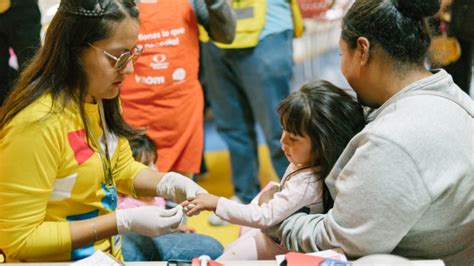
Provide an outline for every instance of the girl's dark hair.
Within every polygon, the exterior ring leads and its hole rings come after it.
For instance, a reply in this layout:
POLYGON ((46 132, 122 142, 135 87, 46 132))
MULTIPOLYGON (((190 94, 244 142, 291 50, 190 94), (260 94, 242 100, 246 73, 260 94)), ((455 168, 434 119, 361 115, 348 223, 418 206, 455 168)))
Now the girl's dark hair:
POLYGON ((360 131, 365 125, 365 120, 362 106, 358 103, 350 96, 342 90, 327 81, 321 80, 308 83, 302 86, 300 90, 296 91, 291 94, 281 102, 278 108, 281 123, 285 131, 298 136, 302 136, 306 133, 310 138, 312 143, 311 149, 313 156, 312 166, 321 166, 319 174, 323 184, 323 203, 325 212, 332 208, 333 200, 324 182, 325 178, 329 173, 342 152, 352 137, 360 131), (315 155, 320 154, 319 158, 315 155))
MULTIPOLYGON (((118 23, 127 17, 138 19, 139 12, 133 0, 62 0, 60 6, 47 31, 44 44, 21 75, 16 85, 8 97, 4 105, 0 110, 0 130, 22 110, 43 95, 50 93, 54 102, 51 111, 59 104, 62 108, 71 103, 77 105, 86 130, 88 132, 84 107, 85 98, 87 93, 86 89, 88 85, 87 77, 81 61, 80 56, 90 43, 109 38, 118 23)), ((103 100, 105 119, 110 131, 118 136, 133 137, 139 132, 125 123, 120 113, 120 107, 119 97, 103 100)))
MULTIPOLYGON (((139 135, 129 140, 129 142, 132 152, 134 160, 138 160, 141 155, 150 153, 152 154, 155 161, 156 161, 157 157, 157 150, 156 145, 152 139, 145 134, 141 135, 139 135)), ((151 162, 141 162, 147 165, 151 162)))
POLYGON ((411 65, 420 65, 424 63, 430 42, 430 37, 424 18, 434 15, 440 9, 440 0, 356 0, 343 18, 341 38, 348 43, 349 47, 356 48, 357 37, 366 37, 373 47, 382 47, 395 61, 395 67, 401 70, 404 66, 411 65))

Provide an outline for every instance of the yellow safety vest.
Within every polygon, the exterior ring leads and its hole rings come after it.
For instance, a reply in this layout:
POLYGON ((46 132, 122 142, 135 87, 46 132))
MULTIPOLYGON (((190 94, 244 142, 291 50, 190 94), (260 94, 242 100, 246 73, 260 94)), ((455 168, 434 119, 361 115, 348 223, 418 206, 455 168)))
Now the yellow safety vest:
MULTIPOLYGON (((266 10, 266 0, 232 0, 232 7, 235 12, 237 21, 235 40, 230 44, 226 44, 215 42, 216 46, 225 49, 230 49, 249 48, 254 47, 258 44, 260 35, 263 30, 265 24, 266 10)), ((294 36, 299 37, 302 35, 304 30, 303 25, 303 21, 297 0, 290 0, 290 5, 292 12, 292 16, 294 27, 294 36)), ((209 42, 209 36, 205 29, 199 24, 200 41, 205 42, 209 42)))

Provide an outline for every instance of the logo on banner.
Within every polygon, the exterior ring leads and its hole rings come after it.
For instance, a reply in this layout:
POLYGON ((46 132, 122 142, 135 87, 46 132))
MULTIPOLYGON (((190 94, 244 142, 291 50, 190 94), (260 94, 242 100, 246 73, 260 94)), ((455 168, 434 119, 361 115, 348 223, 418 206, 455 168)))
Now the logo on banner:
POLYGON ((154 70, 158 70, 167 69, 169 66, 169 62, 166 61, 167 59, 166 55, 161 53, 153 56, 152 61, 150 64, 151 68, 154 70))
POLYGON ((182 68, 178 68, 173 72, 172 77, 172 79, 176 81, 181 81, 185 79, 186 77, 186 71, 182 68))
POLYGON ((139 83, 147 85, 160 85, 165 83, 165 77, 161 76, 145 76, 135 75, 135 80, 138 84, 139 83))

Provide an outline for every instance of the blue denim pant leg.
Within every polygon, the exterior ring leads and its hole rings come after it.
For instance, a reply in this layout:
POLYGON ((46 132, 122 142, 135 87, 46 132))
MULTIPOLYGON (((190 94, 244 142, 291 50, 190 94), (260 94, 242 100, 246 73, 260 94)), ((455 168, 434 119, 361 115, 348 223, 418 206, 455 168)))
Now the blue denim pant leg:
POLYGON ((160 260, 160 257, 154 243, 152 238, 133 233, 132 233, 122 235, 122 253, 125 261, 156 261, 160 260))
POLYGON ((203 60, 205 77, 207 82, 208 95, 213 111, 218 132, 223 138, 230 152, 233 182, 235 194, 244 202, 248 202, 259 192, 258 167, 258 146, 255 130, 256 121, 262 126, 270 152, 273 165, 280 179, 289 163, 282 152, 279 141, 282 131, 277 111, 278 103, 289 94, 289 86, 292 73, 292 32, 288 31, 277 34, 269 35, 261 41, 257 47, 245 49, 220 49, 211 43, 203 44, 203 60))
POLYGON ((234 187, 234 193, 241 200, 246 203, 250 202, 253 197, 259 192, 260 186, 258 178, 258 160, 257 139, 255 127, 255 120, 247 96, 240 84, 239 77, 235 71, 239 60, 236 51, 221 50, 211 43, 205 43, 203 46, 203 67, 207 84, 207 95, 213 111, 215 124, 218 132, 226 144, 229 151, 231 163, 232 179, 234 187), (224 60, 233 61, 228 63, 224 60))
POLYGON ((261 125, 270 153, 272 164, 279 178, 281 179, 289 163, 281 148, 280 140, 282 133, 282 128, 277 110, 279 103, 290 94, 290 81, 292 77, 293 69, 293 31, 286 31, 279 33, 270 35, 261 40, 259 44, 252 53, 252 59, 247 62, 243 62, 240 70, 242 83, 247 95, 249 95, 250 104, 257 121, 261 125))
POLYGON ((223 246, 216 240, 206 235, 194 234, 173 233, 151 238, 135 234, 127 234, 123 236, 122 251, 125 261, 166 261, 172 259, 177 259, 190 260, 195 257, 198 257, 202 255, 208 255, 213 259, 219 257, 223 251, 223 246))
POLYGON ((221 255, 222 255, 224 248, 218 241, 213 238, 206 235, 194 234, 175 233, 173 234, 168 234, 157 237, 153 239, 156 247, 160 255, 160 260, 180 259, 187 260, 204 255, 208 255, 211 259, 215 259, 221 255))

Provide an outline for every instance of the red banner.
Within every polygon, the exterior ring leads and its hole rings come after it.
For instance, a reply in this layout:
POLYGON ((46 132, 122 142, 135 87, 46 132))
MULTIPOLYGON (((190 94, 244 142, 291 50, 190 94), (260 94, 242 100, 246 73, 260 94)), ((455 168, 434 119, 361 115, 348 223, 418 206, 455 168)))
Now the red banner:
POLYGON ((335 1, 336 0, 297 0, 299 4, 303 18, 316 18, 321 16, 329 9, 334 5, 335 1))

